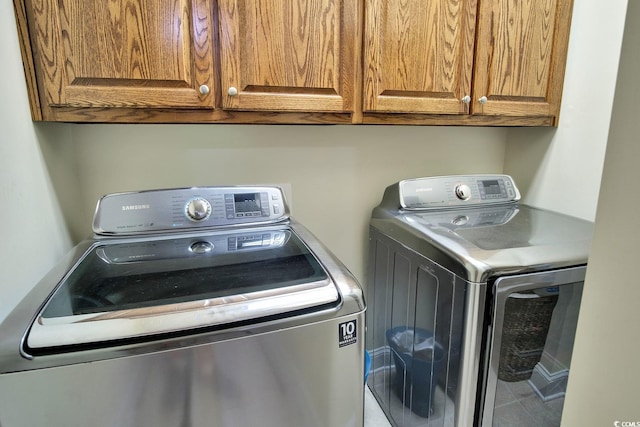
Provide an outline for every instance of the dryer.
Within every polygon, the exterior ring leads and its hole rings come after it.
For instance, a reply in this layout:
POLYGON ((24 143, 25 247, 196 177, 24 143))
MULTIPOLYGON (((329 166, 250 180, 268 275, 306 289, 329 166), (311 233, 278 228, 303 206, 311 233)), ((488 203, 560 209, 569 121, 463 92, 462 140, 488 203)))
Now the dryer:
POLYGON ((588 221, 522 204, 517 186, 510 176, 485 174, 429 177, 401 181, 388 187, 379 206, 373 210, 370 225, 368 285, 367 348, 373 358, 367 384, 392 424, 398 426, 426 426, 559 425, 562 409, 593 226, 588 221))

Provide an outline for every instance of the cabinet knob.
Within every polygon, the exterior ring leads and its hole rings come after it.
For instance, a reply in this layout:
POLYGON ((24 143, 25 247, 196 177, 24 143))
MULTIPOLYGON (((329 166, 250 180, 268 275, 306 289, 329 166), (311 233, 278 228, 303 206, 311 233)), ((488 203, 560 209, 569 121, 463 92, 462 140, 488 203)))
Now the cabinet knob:
POLYGON ((229 87, 228 91, 228 95, 231 96, 236 96, 238 93, 238 91, 236 87, 229 87))
POLYGON ((478 99, 478 100, 480 104, 485 104, 488 100, 486 96, 483 96, 478 99))
POLYGON ((199 92, 203 95, 207 95, 210 91, 209 87, 206 85, 201 85, 199 88, 199 92))
POLYGON ((471 101, 471 97, 468 95, 465 96, 461 99, 462 103, 467 104, 469 104, 471 101))

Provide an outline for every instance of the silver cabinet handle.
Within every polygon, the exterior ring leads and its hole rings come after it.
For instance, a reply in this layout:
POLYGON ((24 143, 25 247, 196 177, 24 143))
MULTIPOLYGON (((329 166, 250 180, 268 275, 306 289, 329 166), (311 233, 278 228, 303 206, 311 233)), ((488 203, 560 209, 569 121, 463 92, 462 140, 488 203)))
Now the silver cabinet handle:
POLYGON ((233 87, 229 87, 228 91, 228 95, 231 96, 235 96, 239 93, 238 92, 237 88, 233 87))
POLYGON ((199 92, 203 95, 207 95, 210 91, 209 87, 206 85, 201 85, 199 88, 199 92))
POLYGON ((486 96, 483 96, 478 99, 478 100, 480 104, 485 104, 488 100, 486 96))
POLYGON ((462 103, 467 104, 469 104, 471 101, 471 97, 468 95, 465 96, 461 99, 462 103))

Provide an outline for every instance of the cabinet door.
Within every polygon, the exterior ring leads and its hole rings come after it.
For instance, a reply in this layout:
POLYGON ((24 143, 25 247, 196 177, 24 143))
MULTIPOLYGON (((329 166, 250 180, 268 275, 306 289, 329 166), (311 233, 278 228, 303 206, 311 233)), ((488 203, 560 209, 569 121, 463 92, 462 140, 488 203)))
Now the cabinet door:
POLYGON ((474 86, 473 113, 478 114, 511 116, 557 116, 559 112, 565 65, 572 6, 572 0, 484 0, 480 3, 474 86), (478 100, 482 97, 487 97, 484 105, 478 100))
POLYGON ((177 108, 186 107, 214 108, 213 86, 214 78, 213 64, 212 17, 210 0, 113 0, 97 1, 75 0, 33 0, 28 3, 38 71, 42 103, 50 107, 112 107, 177 108))
POLYGON ((465 95, 470 95, 475 25, 477 5, 475 0, 368 0, 365 5, 364 56, 364 111, 446 114, 463 114, 468 112, 467 107, 461 100, 465 95))
POLYGON ((356 0, 219 0, 221 75, 223 108, 245 110, 346 112, 353 111, 354 66, 356 53, 357 13, 356 0))

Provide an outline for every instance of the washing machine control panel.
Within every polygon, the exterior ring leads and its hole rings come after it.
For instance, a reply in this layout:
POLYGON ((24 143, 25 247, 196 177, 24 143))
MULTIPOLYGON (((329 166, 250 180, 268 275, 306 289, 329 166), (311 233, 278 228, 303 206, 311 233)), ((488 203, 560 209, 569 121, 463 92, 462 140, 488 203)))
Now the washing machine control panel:
POLYGON ((239 225, 246 226, 284 221, 289 218, 289 212, 282 189, 275 187, 248 186, 240 187, 198 187, 179 189, 154 190, 138 192, 110 194, 103 197, 99 200, 94 217, 93 229, 96 234, 105 235, 125 235, 160 232, 196 230, 206 228, 226 227, 239 225))
POLYGON ((478 175, 464 175, 429 177, 406 180, 397 183, 400 208, 411 210, 432 209, 439 209, 451 207, 489 205, 517 202, 520 198, 520 194, 512 178, 507 175, 495 175, 482 174, 478 175))

